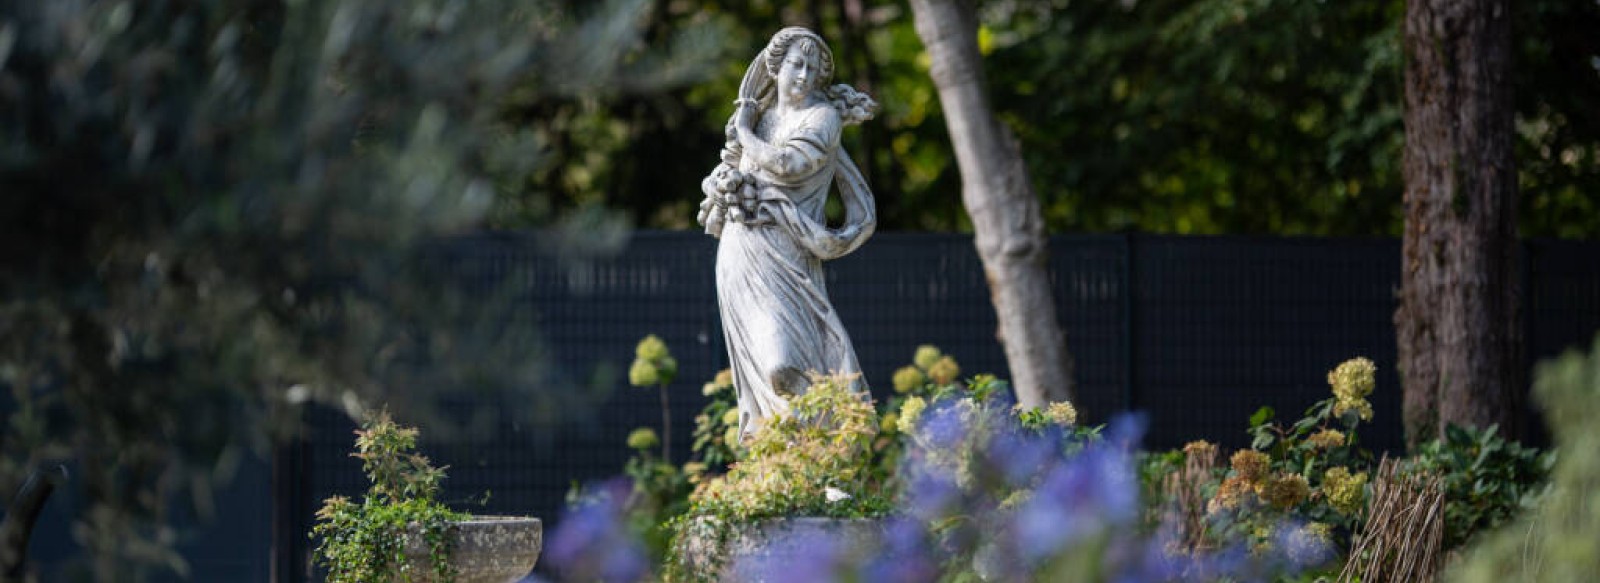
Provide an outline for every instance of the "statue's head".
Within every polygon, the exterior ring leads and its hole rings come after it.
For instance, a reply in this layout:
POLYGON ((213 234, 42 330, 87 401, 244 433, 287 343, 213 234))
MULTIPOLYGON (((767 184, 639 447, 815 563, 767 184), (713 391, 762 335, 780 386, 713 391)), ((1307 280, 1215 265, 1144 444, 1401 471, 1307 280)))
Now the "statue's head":
POLYGON ((762 55, 766 71, 778 86, 779 91, 809 92, 825 86, 831 79, 835 68, 830 48, 816 33, 801 27, 790 27, 781 30, 772 37, 762 55))

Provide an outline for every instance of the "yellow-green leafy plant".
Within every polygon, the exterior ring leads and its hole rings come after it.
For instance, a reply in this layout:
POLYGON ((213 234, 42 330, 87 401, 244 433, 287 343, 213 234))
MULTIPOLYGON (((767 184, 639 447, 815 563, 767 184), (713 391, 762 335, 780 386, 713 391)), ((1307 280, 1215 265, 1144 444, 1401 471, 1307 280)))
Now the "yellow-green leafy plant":
MULTIPOLYGON (((677 550, 683 542, 675 539, 696 534, 690 531, 708 524, 719 530, 709 537, 720 542, 732 525, 782 517, 811 516, 850 518, 880 516, 888 510, 888 502, 870 478, 871 447, 881 425, 869 397, 850 389, 852 378, 841 376, 817 376, 805 393, 791 399, 789 414, 769 418, 748 437, 743 458, 733 464, 725 475, 703 479, 690 497, 690 510, 667 524, 676 535, 671 549, 677 550)), ((682 577, 710 576, 705 572, 693 573, 675 557, 668 568, 682 577)))
POLYGON ((434 468, 426 457, 415 452, 418 429, 395 424, 387 410, 368 418, 356 433, 356 452, 351 455, 360 459, 371 486, 359 504, 341 495, 330 497, 316 515, 317 521, 310 535, 321 540, 315 552, 317 562, 329 571, 327 580, 331 583, 362 583, 374 581, 453 580, 456 572, 450 562, 452 522, 467 519, 466 514, 451 511, 435 499, 446 468, 434 468), (405 559, 404 548, 406 535, 413 526, 428 544, 430 572, 417 572, 419 564, 405 559))
POLYGON ((702 387, 702 395, 711 399, 695 419, 696 426, 692 434, 693 456, 701 471, 692 474, 697 475, 706 471, 719 472, 735 459, 739 410, 730 370, 724 369, 702 387))

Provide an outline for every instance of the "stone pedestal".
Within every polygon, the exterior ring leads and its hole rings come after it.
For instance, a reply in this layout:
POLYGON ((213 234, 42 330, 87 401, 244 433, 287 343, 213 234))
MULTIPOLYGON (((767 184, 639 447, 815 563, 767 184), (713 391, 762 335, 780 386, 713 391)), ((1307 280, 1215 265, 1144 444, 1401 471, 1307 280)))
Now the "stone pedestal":
POLYGON ((680 544, 679 551, 686 565, 696 572, 715 570, 719 574, 715 579, 722 582, 759 583, 775 579, 795 580, 792 575, 798 571, 822 573, 831 566, 822 562, 869 558, 881 544, 886 523, 879 519, 844 519, 809 517, 796 517, 733 525, 721 545, 717 544, 717 528, 710 518, 695 524, 680 544))
MULTIPOLYGON (((450 558, 458 573, 455 583, 512 583, 520 580, 532 570, 542 549, 542 523, 538 518, 516 517, 476 516, 471 519, 452 523, 451 534, 454 538, 454 549, 450 558)), ((415 572, 427 575, 416 581, 434 582, 427 543, 419 532, 409 532, 406 537, 406 555, 415 572)))

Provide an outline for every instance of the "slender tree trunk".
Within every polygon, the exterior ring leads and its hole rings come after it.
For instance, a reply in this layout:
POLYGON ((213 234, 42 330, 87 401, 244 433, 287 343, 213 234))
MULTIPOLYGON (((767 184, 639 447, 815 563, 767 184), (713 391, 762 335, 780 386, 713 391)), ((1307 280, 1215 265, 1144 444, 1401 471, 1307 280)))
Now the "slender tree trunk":
POLYGON ((1038 199, 1033 192, 1016 138, 995 117, 990 108, 976 37, 978 23, 971 3, 959 0, 912 0, 915 26, 931 58, 931 76, 937 88, 962 177, 963 202, 973 221, 976 247, 983 263, 997 316, 999 337, 1005 351, 1020 404, 1037 407, 1046 401, 1073 397, 1071 365, 1057 317, 1046 264, 1048 248, 1038 199))
POLYGON ((1497 422, 1511 435, 1517 434, 1524 382, 1521 352, 1520 299, 1515 211, 1516 177, 1512 150, 1514 110, 1510 80, 1511 42, 1510 8, 1507 0, 1409 0, 1405 17, 1405 222, 1399 311, 1395 313, 1407 441, 1413 445, 1439 435, 1446 424, 1483 427, 1497 422))

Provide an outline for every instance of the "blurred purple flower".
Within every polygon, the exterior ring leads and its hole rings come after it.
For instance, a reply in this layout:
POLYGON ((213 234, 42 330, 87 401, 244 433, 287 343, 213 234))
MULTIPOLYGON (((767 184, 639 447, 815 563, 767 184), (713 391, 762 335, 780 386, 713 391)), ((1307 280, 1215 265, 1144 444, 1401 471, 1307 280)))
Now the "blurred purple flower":
POLYGON ((999 469, 1007 485, 1015 489, 1031 485, 1032 480, 1046 470, 1053 459, 1057 457, 1060 445, 1058 428, 1049 428, 1043 436, 1033 434, 1016 426, 1002 428, 992 439, 985 456, 988 463, 999 469))
POLYGON ((833 535, 824 522, 815 524, 799 522, 791 524, 789 531, 773 539, 765 551, 740 558, 732 568, 738 580, 761 581, 768 583, 821 583, 837 580, 846 563, 848 549, 844 548, 839 537, 833 535))
POLYGON ((1310 568, 1319 566, 1331 560, 1335 554, 1331 544, 1324 536, 1314 531, 1308 524, 1289 522, 1278 526, 1273 533, 1273 548, 1277 553, 1283 569, 1291 574, 1310 568))
POLYGON ((1118 583, 1136 583, 1192 580, 1189 576, 1191 563, 1195 562, 1191 556, 1183 554, 1174 554, 1167 551, 1167 540, 1160 536, 1140 539, 1125 539, 1121 542, 1130 549, 1127 560, 1109 579, 1118 583))
POLYGON ((940 574, 937 562, 931 554, 929 535, 922 523, 909 517, 900 516, 888 519, 881 547, 876 555, 858 570, 858 580, 887 583, 917 583, 937 580, 940 574))
POLYGON ((907 473, 907 481, 904 493, 904 510, 917 519, 927 522, 932 522, 948 515, 955 506, 959 505, 962 493, 953 476, 946 472, 936 468, 929 467, 924 463, 916 463, 914 459, 912 466, 907 473))
POLYGON ((1132 452, 1138 449, 1148 425, 1148 416, 1141 412, 1125 412, 1117 415, 1108 423, 1102 442, 1126 452, 1132 452))
POLYGON ((628 582, 640 580, 649 572, 650 565, 643 547, 627 526, 624 506, 633 486, 627 479, 614 479, 595 488, 596 495, 591 499, 568 508, 549 540, 544 553, 548 561, 567 580, 598 580, 608 582, 628 582))
POLYGON ((1028 501, 1013 514, 1010 527, 1022 559, 1035 564, 1057 554, 1088 537, 1106 533, 1116 528, 1131 528, 1138 511, 1138 484, 1128 443, 1134 444, 1143 428, 1123 417, 1114 422, 1108 435, 1119 439, 1092 443, 1072 458, 1051 468, 1028 501))
POLYGON ((919 428, 920 433, 929 448, 940 450, 945 450, 957 447, 966 437, 970 421, 967 417, 973 410, 970 405, 958 399, 947 399, 934 404, 923 415, 919 428))

